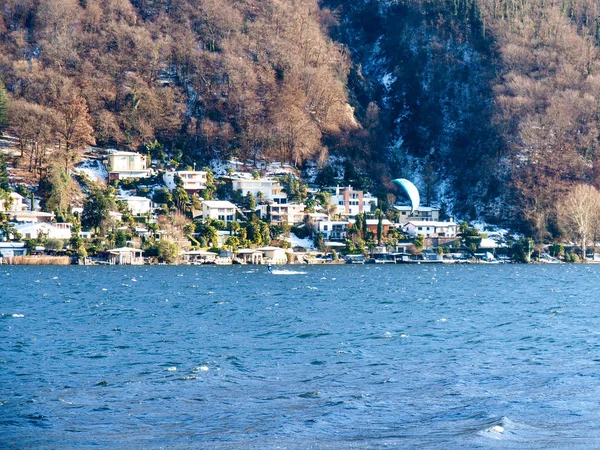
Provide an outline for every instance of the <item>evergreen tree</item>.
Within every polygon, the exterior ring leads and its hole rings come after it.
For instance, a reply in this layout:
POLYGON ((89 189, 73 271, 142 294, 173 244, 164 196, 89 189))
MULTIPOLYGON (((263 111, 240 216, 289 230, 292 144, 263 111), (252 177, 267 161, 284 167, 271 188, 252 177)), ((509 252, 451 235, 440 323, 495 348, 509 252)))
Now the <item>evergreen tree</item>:
POLYGON ((4 84, 0 80, 0 132, 9 125, 8 119, 8 96, 4 84))
POLYGON ((356 216, 356 220, 355 225, 357 231, 358 231, 360 239, 365 237, 364 227, 365 229, 364 225, 366 222, 365 214, 363 213, 358 213, 356 216))
POLYGON ((245 199, 245 203, 247 208, 251 211, 255 211, 256 209, 256 202, 254 197, 252 193, 250 192, 248 192, 245 199))
POLYGON ((99 189, 94 189, 89 196, 84 205, 82 216, 82 226, 89 229, 92 228, 98 230, 104 221, 108 220, 110 209, 112 205, 111 199, 106 193, 99 189))
POLYGON ((0 189, 7 191, 9 190, 9 180, 8 173, 4 156, 0 153, 0 189))
POLYGON ((62 213, 66 212, 74 197, 79 191, 78 187, 71 177, 62 167, 54 166, 49 174, 50 190, 50 194, 46 201, 46 208, 57 213, 62 213))
POLYGON ((383 214, 381 210, 377 209, 375 212, 375 216, 378 220, 377 227, 377 240, 378 244, 382 244, 381 243, 383 232, 383 214))

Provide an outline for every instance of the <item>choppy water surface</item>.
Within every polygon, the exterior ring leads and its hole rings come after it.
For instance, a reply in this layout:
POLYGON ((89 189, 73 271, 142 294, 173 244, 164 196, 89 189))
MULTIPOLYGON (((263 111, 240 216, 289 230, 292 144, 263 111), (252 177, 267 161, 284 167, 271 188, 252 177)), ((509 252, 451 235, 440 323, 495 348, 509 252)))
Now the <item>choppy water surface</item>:
POLYGON ((292 266, 273 276, 263 267, 0 267, 0 448, 349 448, 600 448, 600 266, 396 266, 292 266))

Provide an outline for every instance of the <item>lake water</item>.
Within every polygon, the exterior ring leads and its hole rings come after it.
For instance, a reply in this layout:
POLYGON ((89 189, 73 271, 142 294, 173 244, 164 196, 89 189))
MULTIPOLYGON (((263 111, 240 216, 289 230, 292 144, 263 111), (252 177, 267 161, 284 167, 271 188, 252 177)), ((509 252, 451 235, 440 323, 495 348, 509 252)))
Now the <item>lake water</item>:
POLYGON ((331 449, 402 448, 600 448, 600 266, 584 265, 350 266, 288 266, 271 275, 261 266, 197 267, 46 267, 0 266, 0 448, 248 448, 331 449))

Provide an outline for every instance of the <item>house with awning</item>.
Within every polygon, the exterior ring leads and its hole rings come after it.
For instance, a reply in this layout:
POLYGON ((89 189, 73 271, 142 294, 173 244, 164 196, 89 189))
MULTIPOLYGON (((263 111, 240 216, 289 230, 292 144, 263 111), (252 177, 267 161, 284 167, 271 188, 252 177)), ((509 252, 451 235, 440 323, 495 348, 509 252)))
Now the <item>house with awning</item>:
POLYGON ((129 247, 120 247, 122 248, 117 248, 106 250, 106 255, 108 263, 112 265, 141 265, 144 263, 143 256, 143 250, 133 248, 129 247))
POLYGON ((286 250, 279 247, 267 246, 256 249, 264 254, 264 260, 269 263, 274 264, 287 264, 288 260, 286 250))
POLYGON ((240 249, 236 251, 236 258, 243 263, 252 264, 262 264, 264 255, 263 252, 257 249, 240 249))
POLYGON ((199 264, 214 263, 218 255, 217 253, 213 252, 197 250, 191 250, 183 253, 183 259, 186 264, 199 264))

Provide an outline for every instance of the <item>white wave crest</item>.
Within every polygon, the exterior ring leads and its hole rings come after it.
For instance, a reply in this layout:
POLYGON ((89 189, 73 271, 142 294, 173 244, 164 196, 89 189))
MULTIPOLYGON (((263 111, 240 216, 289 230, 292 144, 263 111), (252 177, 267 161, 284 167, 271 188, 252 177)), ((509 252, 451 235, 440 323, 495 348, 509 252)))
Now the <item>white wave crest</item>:
POLYGON ((302 275, 308 273, 303 271, 297 271, 284 269, 282 270, 274 270, 273 269, 272 274, 277 275, 302 275))

